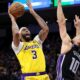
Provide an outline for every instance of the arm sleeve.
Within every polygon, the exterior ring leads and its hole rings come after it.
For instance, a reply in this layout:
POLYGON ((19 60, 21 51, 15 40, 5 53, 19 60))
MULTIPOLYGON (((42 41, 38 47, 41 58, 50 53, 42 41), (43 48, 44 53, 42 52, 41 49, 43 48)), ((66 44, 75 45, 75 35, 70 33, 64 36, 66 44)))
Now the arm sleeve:
POLYGON ((12 42, 12 46, 11 44, 13 51, 16 53, 14 54, 18 54, 22 48, 23 46, 23 42, 20 42, 18 47, 17 48, 14 44, 14 42, 12 42))

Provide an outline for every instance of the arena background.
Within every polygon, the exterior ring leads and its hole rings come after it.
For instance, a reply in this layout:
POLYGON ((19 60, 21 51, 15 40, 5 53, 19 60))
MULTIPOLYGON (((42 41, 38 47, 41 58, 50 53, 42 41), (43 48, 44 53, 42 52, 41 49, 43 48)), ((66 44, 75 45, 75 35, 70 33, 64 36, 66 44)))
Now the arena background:
MULTIPOLYGON (((19 63, 11 48, 12 35, 11 28, 11 23, 10 19, 8 15, 8 6, 14 1, 12 0, 0 0, 0 80, 20 80, 20 73, 21 75, 20 67, 19 63)), ((60 48, 61 42, 58 30, 58 25, 56 21, 57 21, 56 18, 56 7, 51 4, 50 3, 50 7, 45 8, 41 9, 35 9, 38 14, 42 17, 43 17, 45 21, 46 21, 49 26, 50 31, 48 37, 45 42, 43 46, 46 59, 47 63, 46 62, 47 69, 46 67, 47 72, 50 76, 51 80, 54 80, 56 76, 56 64, 57 58, 60 52, 60 48)), ((80 8, 79 4, 77 5, 69 5, 63 6, 64 13, 68 20, 67 21, 67 30, 71 37, 73 38, 75 34, 74 23, 73 25, 74 15, 76 14, 80 16, 80 8)), ((20 27, 23 26, 28 26, 28 27, 32 33, 32 37, 33 37, 37 34, 39 30, 38 25, 36 21, 29 12, 28 9, 25 14, 22 17, 18 18, 17 22, 20 27)), ((74 80, 80 80, 80 78, 78 77, 74 80)), ((80 77, 80 73, 78 73, 79 75, 80 77)))

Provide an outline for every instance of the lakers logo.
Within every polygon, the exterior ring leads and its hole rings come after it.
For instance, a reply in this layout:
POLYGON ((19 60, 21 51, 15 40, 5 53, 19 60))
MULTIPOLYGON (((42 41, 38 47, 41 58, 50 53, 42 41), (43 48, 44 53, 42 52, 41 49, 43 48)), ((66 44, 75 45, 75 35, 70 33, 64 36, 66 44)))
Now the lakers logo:
POLYGON ((34 45, 30 46, 26 46, 24 50, 32 49, 36 48, 39 48, 39 46, 37 45, 34 45))

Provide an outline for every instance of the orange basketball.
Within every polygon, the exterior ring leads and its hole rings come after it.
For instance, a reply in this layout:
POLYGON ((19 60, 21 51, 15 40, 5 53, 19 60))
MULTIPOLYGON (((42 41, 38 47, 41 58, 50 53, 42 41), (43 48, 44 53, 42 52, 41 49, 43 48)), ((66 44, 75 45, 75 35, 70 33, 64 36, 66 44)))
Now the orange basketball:
POLYGON ((21 3, 17 2, 14 3, 13 2, 9 8, 9 11, 13 16, 17 18, 17 17, 21 17, 23 15, 25 11, 24 7, 21 3))

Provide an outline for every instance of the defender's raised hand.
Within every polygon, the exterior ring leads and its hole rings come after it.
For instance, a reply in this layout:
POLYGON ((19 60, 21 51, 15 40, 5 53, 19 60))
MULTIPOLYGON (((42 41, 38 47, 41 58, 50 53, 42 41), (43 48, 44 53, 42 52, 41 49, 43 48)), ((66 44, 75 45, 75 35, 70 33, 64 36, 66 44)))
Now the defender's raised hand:
POLYGON ((58 0, 58 3, 61 3, 61 0, 58 0))

